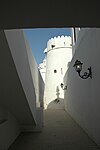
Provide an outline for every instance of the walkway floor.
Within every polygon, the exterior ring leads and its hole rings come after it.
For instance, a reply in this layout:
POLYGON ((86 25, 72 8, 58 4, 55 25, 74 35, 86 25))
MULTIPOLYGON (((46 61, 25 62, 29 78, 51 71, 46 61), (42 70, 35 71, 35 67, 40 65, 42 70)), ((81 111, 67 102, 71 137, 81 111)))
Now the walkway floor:
POLYGON ((65 111, 61 110, 46 110, 44 113, 44 127, 42 132, 38 133, 22 133, 17 139, 11 146, 9 149, 10 150, 100 150, 97 146, 84 132, 73 120, 65 111))

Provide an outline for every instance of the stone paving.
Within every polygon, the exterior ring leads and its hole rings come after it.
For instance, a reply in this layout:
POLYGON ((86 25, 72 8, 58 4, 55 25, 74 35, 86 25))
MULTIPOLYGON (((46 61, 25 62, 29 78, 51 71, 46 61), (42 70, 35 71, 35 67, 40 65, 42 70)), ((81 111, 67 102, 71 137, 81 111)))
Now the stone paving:
POLYGON ((34 133, 21 133, 19 137, 16 140, 10 147, 9 150, 100 150, 97 146, 87 135, 76 123, 68 114, 68 113, 63 110, 49 110, 49 109, 44 111, 44 125, 43 130, 42 132, 34 133))

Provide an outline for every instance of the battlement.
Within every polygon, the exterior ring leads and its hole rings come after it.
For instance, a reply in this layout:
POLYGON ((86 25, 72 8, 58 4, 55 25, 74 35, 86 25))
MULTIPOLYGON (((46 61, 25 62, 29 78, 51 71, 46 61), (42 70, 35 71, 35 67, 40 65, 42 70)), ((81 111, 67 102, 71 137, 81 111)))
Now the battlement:
POLYGON ((49 41, 47 43, 47 51, 49 51, 51 49, 62 47, 71 47, 71 37, 69 36, 65 36, 61 35, 63 36, 59 36, 49 39, 49 41))

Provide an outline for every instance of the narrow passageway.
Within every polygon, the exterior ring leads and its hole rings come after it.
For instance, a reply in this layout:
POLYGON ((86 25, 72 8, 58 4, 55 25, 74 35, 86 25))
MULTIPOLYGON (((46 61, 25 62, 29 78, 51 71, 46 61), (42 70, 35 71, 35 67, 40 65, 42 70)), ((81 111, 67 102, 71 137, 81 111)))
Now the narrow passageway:
POLYGON ((48 109, 44 111, 44 125, 43 130, 42 132, 34 133, 22 133, 11 146, 9 149, 10 150, 99 150, 99 148, 97 146, 84 132, 73 120, 64 110, 60 110, 48 109))

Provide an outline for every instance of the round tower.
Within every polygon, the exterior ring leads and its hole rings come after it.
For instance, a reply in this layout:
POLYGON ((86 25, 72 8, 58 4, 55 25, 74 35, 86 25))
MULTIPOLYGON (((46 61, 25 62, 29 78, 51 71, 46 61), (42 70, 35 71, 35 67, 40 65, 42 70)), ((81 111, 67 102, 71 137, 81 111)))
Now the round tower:
POLYGON ((53 101, 59 100, 60 99, 64 99, 63 81, 63 78, 68 68, 68 64, 71 60, 72 56, 71 37, 69 36, 60 36, 52 38, 47 42, 46 57, 46 71, 45 86, 44 99, 45 107, 47 104, 47 106, 53 101))

